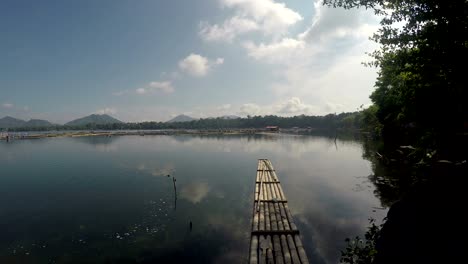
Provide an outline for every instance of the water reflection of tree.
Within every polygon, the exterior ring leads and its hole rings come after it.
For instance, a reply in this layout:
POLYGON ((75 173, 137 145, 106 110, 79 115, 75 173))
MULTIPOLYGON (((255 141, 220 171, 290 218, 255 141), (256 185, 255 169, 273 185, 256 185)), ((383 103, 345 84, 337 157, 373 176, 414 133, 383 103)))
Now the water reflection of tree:
MULTIPOLYGON (((363 158, 371 161, 373 174, 369 176, 369 180, 376 186, 375 193, 384 207, 390 207, 387 218, 382 230, 378 232, 378 240, 374 239, 372 243, 376 243, 376 260, 372 263, 400 263, 404 260, 408 263, 453 263, 463 255, 464 236, 459 234, 466 234, 466 215, 459 209, 464 207, 464 190, 467 182, 465 165, 440 162, 429 164, 422 162, 417 162, 411 154, 412 150, 404 147, 391 152, 383 143, 369 140, 363 140, 363 158)), ((367 256, 365 252, 359 253, 367 256)))
POLYGON ((367 139, 363 140, 363 158, 371 162, 372 173, 369 177, 369 181, 374 184, 375 188, 374 194, 379 198, 383 207, 390 207, 395 202, 400 199, 413 183, 413 179, 410 168, 391 162, 392 161, 386 162, 384 158, 379 157, 379 153, 384 147, 383 142, 367 139))

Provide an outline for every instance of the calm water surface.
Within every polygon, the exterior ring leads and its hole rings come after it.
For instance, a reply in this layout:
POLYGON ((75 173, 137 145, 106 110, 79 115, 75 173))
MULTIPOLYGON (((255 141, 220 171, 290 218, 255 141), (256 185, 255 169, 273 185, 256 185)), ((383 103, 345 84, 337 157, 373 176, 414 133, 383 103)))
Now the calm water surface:
POLYGON ((253 136, 143 136, 61 138, 0 142, 0 263, 182 263, 188 260, 192 263, 243 263, 247 262, 254 182, 258 158, 267 158, 272 161, 289 201, 289 206, 301 232, 308 255, 312 263, 337 263, 346 237, 364 233, 370 216, 379 220, 387 213, 373 193, 374 187, 367 179, 372 172, 370 162, 362 158, 362 145, 356 141, 335 141, 324 137, 281 135, 257 135, 253 136), (176 196, 172 177, 176 178, 176 196), (193 230, 189 229, 189 222, 193 222, 193 230))

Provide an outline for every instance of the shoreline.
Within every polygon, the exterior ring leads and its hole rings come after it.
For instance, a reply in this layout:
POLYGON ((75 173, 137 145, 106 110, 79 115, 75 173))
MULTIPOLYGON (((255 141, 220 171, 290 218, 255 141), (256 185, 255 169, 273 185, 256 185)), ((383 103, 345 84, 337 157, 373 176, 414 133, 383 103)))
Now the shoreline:
MULTIPOLYGON (((15 140, 38 139, 44 138, 67 137, 82 137, 103 136, 107 137, 133 135, 133 136, 158 135, 249 135, 261 133, 268 133, 268 131, 257 129, 219 129, 215 130, 147 130, 125 131, 96 131, 92 130, 88 131, 66 131, 44 132, 6 132, 0 133, 0 140, 15 140)), ((275 132, 276 135, 279 132, 275 132)))

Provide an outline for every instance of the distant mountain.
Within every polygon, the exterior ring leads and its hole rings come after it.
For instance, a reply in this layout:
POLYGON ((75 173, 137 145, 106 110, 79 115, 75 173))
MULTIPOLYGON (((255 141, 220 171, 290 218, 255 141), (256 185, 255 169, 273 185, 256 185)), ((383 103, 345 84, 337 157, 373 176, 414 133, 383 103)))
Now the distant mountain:
POLYGON ((234 115, 226 115, 219 117, 222 119, 226 119, 230 120, 233 119, 237 119, 241 118, 241 117, 234 115))
POLYGON ((98 125, 106 124, 123 123, 123 122, 105 114, 99 115, 101 114, 93 114, 82 118, 76 119, 65 124, 67 126, 83 126, 89 124, 100 124, 98 125))
POLYGON ((185 115, 181 114, 183 115, 179 115, 173 118, 166 122, 169 122, 167 123, 180 122, 189 122, 195 120, 197 120, 189 116, 185 115))
POLYGON ((53 126, 53 124, 46 120, 34 119, 32 119, 26 122, 26 121, 8 116, 5 117, 0 119, 0 128, 9 128, 36 127, 46 127, 53 126))
POLYGON ((24 127, 47 127, 55 125, 46 120, 36 119, 31 119, 25 123, 24 127))
POLYGON ((24 126, 26 123, 26 121, 19 119, 14 118, 9 116, 5 116, 5 117, 0 119, 0 128, 15 128, 24 126))

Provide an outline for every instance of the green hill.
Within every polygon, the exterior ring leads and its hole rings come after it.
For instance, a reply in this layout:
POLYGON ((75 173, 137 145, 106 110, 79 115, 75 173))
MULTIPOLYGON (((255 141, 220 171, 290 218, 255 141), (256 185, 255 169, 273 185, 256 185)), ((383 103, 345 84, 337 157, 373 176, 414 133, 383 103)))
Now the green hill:
POLYGON ((9 116, 5 116, 5 117, 0 119, 0 128, 12 128, 23 127, 26 123, 26 121, 19 119, 14 118, 9 116))
POLYGON ((100 124, 98 125, 106 124, 123 123, 123 122, 108 115, 104 114, 101 115, 97 114, 93 114, 82 118, 76 119, 65 124, 65 126, 81 126, 89 124, 100 124))

